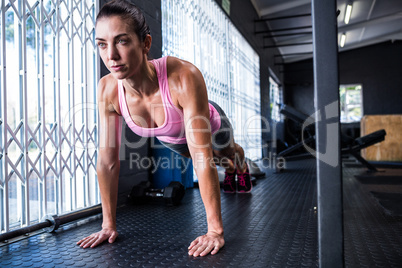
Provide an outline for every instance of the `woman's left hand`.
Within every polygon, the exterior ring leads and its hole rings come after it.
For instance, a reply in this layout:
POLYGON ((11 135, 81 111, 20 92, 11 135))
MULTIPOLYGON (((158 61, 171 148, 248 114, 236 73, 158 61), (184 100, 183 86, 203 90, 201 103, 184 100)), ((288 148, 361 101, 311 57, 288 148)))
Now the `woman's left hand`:
POLYGON ((210 253, 213 255, 217 253, 224 245, 225 244, 223 234, 219 234, 211 231, 206 234, 202 236, 197 237, 190 245, 188 249, 189 250, 188 254, 193 256, 195 257, 200 256, 204 256, 210 253))

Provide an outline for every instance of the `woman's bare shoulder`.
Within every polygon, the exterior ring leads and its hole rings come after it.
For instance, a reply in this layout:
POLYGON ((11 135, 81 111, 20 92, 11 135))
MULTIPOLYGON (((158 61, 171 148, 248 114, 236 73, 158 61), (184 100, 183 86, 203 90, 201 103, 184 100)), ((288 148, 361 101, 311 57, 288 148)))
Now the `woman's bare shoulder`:
POLYGON ((171 89, 172 95, 175 95, 178 101, 178 107, 184 108, 185 104, 186 104, 198 101, 204 98, 206 104, 208 100, 207 93, 205 82, 202 74, 200 70, 193 64, 187 61, 173 57, 169 57, 167 62, 168 68, 168 75, 169 85, 171 89))
POLYGON ((199 72, 198 68, 195 65, 188 61, 182 59, 176 58, 178 57, 169 56, 167 59, 168 74, 169 73, 179 74, 183 72, 189 73, 187 72, 199 72))
POLYGON ((99 80, 98 87, 98 102, 101 103, 99 102, 107 103, 107 107, 108 106, 110 111, 114 111, 120 114, 120 112, 118 102, 118 93, 117 89, 118 85, 118 80, 114 78, 111 74, 108 74, 103 77, 99 80))
POLYGON ((193 86, 204 83, 202 74, 200 70, 196 66, 190 62, 174 57, 169 56, 167 63, 168 75, 169 83, 176 85, 180 89, 185 89, 183 90, 194 88, 193 86))
POLYGON ((110 95, 115 95, 115 93, 117 89, 118 84, 117 79, 116 79, 110 74, 104 76, 99 80, 98 87, 98 91, 99 97, 110 97, 110 95))

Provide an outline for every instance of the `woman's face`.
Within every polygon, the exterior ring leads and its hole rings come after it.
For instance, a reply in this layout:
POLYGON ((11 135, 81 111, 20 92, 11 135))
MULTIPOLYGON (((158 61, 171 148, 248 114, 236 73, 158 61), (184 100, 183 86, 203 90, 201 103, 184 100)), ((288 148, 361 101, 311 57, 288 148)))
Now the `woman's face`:
POLYGON ((96 40, 101 58, 104 63, 111 73, 116 79, 125 79, 134 75, 138 72, 141 65, 146 59, 149 48, 144 44, 147 42, 141 42, 135 32, 131 30, 127 22, 124 22, 119 16, 113 16, 111 17, 103 18, 97 21, 96 28, 96 40))

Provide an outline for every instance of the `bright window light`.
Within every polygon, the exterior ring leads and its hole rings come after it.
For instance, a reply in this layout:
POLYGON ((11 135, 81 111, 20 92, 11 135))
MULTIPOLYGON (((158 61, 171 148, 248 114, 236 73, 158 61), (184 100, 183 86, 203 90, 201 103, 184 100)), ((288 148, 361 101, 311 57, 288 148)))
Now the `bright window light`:
POLYGON ((360 122, 363 115, 363 102, 362 104, 363 99, 362 84, 354 84, 352 85, 341 85, 339 90, 340 94, 340 105, 341 117, 340 119, 341 123, 345 123, 360 122))
POLYGON ((209 99, 220 105, 230 119, 234 129, 234 137, 237 143, 241 145, 250 159, 257 159, 261 157, 261 132, 257 133, 261 128, 261 120, 253 120, 261 115, 259 56, 249 44, 247 39, 243 37, 214 0, 162 0, 162 49, 163 55, 175 56, 191 62, 197 66, 203 74, 207 88, 209 99), (249 132, 245 133, 245 129, 255 130, 253 133, 249 132))

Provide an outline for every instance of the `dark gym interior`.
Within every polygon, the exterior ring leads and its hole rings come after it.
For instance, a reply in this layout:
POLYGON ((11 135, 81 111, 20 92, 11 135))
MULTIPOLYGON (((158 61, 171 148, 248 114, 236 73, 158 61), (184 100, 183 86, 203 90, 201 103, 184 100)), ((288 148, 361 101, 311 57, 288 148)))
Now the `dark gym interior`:
MULTIPOLYGON (((141 148, 133 149, 123 143, 119 181, 119 206, 117 212, 118 238, 114 244, 104 243, 95 249, 83 249, 75 244, 82 237, 98 230, 102 223, 101 211, 98 206, 84 217, 60 225, 57 230, 48 233, 50 226, 11 237, 2 231, 0 245, 0 267, 289 267, 402 267, 402 135, 402 49, 402 4, 400 0, 339 1, 325 0, 330 4, 322 9, 337 20, 336 42, 343 32, 351 32, 344 47, 336 46, 336 51, 325 51, 319 38, 322 29, 314 24, 314 19, 318 20, 321 6, 318 0, 214 0, 220 8, 229 1, 230 7, 229 19, 257 53, 260 60, 261 116, 271 119, 270 83, 268 77, 274 77, 283 93, 282 103, 273 103, 281 110, 283 121, 269 120, 271 132, 262 132, 261 137, 264 147, 261 158, 254 161, 261 173, 253 178, 254 187, 250 194, 221 194, 222 211, 226 245, 216 256, 188 257, 187 248, 192 240, 207 229, 205 213, 197 183, 192 180, 194 174, 182 173, 180 168, 152 173, 150 168, 137 168, 130 165, 129 156, 132 151, 146 157, 175 157, 168 149, 154 148, 155 138, 150 138, 141 148), (362 88, 362 117, 359 121, 343 123, 336 119, 330 122, 339 125, 339 145, 335 154, 341 161, 334 167, 325 163, 307 151, 303 145, 303 135, 311 135, 309 146, 323 152, 318 141, 328 136, 317 122, 311 125, 311 133, 305 134, 303 124, 308 117, 314 114, 330 87, 315 88, 322 83, 315 73, 320 71, 333 76, 340 83, 332 86, 360 84, 362 88), (134 206, 128 198, 132 187, 144 181, 150 181, 165 187, 172 181, 181 181, 185 187, 185 194, 179 205, 169 206, 158 200, 134 206), (347 4, 353 4, 351 21, 347 25, 343 21, 347 4), (329 55, 325 60, 329 63, 318 66, 319 58, 332 52, 337 57, 334 61, 329 55), (397 136, 396 142, 381 150, 380 145, 397 136), (328 230, 333 221, 341 223, 340 230, 328 230), (285 165, 278 168, 276 156, 283 156, 285 165), (334 179, 335 187, 328 190, 326 178, 334 179), (339 205, 340 211, 323 205, 331 202, 339 205), (287 31, 277 30, 291 28, 287 31)), ((142 9, 151 28, 152 40, 151 56, 156 59, 162 56, 161 0, 130 0, 142 9)), ((127 127, 123 130, 130 143, 140 139, 127 127)), ((107 74, 106 68, 101 65, 101 75, 107 74)), ((108 1, 100 0, 99 7, 108 1)), ((332 28, 331 24, 321 26, 332 28)))

